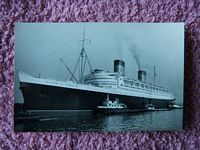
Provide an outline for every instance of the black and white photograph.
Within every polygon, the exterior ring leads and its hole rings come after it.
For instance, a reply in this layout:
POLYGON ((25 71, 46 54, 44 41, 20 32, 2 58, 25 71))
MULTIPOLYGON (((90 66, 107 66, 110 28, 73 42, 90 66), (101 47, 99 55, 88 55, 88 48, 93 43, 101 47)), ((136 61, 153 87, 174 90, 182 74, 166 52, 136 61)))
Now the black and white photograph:
POLYGON ((14 132, 48 132, 69 131, 80 132, 84 131, 105 132, 138 131, 156 131, 181 130, 183 126, 184 80, 184 23, 15 23, 15 51, 14 98, 14 132))

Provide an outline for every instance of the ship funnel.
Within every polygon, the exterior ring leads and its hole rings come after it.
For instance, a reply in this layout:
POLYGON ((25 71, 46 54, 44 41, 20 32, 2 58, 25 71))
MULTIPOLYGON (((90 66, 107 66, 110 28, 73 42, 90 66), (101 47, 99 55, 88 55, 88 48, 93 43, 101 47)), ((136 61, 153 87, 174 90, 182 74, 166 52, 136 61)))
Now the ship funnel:
POLYGON ((146 82, 146 71, 142 70, 139 70, 138 73, 138 80, 145 82, 146 82))
POLYGON ((125 62, 122 60, 114 60, 114 72, 118 73, 122 76, 125 76, 125 62))

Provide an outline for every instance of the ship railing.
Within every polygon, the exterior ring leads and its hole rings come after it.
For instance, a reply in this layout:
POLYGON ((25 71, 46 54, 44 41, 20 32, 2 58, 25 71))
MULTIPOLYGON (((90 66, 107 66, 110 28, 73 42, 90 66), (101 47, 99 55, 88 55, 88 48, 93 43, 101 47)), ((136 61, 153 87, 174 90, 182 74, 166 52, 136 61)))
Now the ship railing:
POLYGON ((141 83, 141 82, 137 80, 133 80, 125 79, 124 81, 124 85, 128 86, 132 85, 130 86, 133 86, 133 88, 138 87, 142 87, 144 89, 150 89, 150 90, 162 92, 166 93, 170 93, 172 92, 168 89, 158 86, 153 85, 151 84, 141 83))
POLYGON ((142 83, 131 81, 127 82, 123 82, 125 83, 120 85, 120 86, 124 86, 130 88, 134 88, 135 89, 136 88, 141 89, 145 89, 151 91, 156 91, 164 93, 171 93, 171 91, 165 88, 164 88, 157 86, 147 84, 143 83, 142 83))

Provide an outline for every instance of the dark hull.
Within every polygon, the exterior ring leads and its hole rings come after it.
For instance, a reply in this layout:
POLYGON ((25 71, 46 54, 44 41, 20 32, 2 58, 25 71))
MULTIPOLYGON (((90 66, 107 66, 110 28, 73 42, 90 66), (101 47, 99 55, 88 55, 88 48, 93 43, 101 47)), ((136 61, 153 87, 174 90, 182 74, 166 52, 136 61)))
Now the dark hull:
MULTIPOLYGON (((98 107, 97 106, 101 105, 103 100, 106 98, 107 94, 108 93, 104 93, 87 91, 71 89, 57 87, 42 85, 26 83, 20 83, 24 99, 24 105, 27 110, 94 110, 98 107)), ((150 103, 154 104, 154 107, 158 109, 163 108, 168 108, 170 102, 173 102, 168 100, 155 99, 151 99, 136 97, 124 96, 120 95, 110 94, 110 99, 115 99, 116 97, 119 98, 120 102, 126 104, 128 109, 144 109, 145 104, 150 103)))

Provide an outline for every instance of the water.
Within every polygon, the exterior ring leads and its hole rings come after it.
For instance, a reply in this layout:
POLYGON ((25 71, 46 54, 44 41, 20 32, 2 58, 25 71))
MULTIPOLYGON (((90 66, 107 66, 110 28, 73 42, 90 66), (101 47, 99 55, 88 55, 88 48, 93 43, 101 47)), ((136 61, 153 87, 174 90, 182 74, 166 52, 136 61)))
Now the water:
POLYGON ((182 116, 183 114, 182 109, 176 109, 169 111, 163 111, 145 112, 141 113, 119 114, 111 114, 107 115, 99 114, 89 111, 76 111, 54 112, 42 112, 38 113, 43 117, 38 121, 27 122, 20 124, 15 124, 15 131, 26 131, 24 132, 31 131, 106 131, 110 132, 127 131, 144 131, 149 130, 147 131, 158 130, 176 130, 182 128, 182 116))

